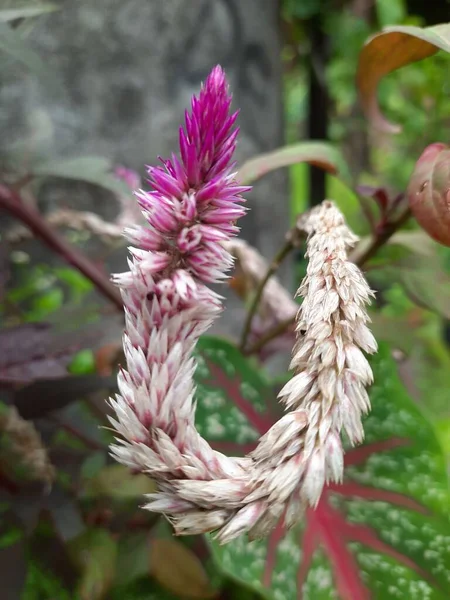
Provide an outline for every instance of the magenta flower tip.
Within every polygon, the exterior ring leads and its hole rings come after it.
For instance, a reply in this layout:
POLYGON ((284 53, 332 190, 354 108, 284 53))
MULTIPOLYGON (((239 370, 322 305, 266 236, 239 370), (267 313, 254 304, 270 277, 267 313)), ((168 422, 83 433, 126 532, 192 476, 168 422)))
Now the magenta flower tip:
POLYGON ((151 229, 154 233, 143 232, 140 236, 135 229, 130 234, 134 243, 141 237, 141 248, 154 253, 159 252, 157 260, 144 259, 135 254, 134 259, 157 278, 156 270, 160 265, 164 272, 161 276, 168 278, 173 270, 186 269, 196 280, 209 281, 220 281, 232 263, 220 243, 238 232, 235 221, 246 213, 241 204, 244 200, 241 194, 251 188, 238 185, 232 173, 235 164, 232 160, 236 145, 239 130, 235 125, 238 112, 231 112, 231 96, 223 69, 219 65, 214 67, 201 88, 199 95, 192 98, 191 110, 185 112, 185 125, 179 129, 180 158, 173 153, 170 159, 159 157, 160 166, 147 166, 148 180, 152 188, 150 192, 138 190, 135 194, 151 229))

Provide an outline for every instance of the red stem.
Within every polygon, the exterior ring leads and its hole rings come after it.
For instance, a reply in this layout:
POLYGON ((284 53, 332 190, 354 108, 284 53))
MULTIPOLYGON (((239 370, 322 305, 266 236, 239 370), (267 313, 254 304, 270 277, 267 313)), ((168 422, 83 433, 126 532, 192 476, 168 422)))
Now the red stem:
POLYGON ((4 208, 27 226, 34 234, 39 239, 49 248, 58 254, 67 262, 76 268, 95 285, 97 289, 121 311, 123 310, 123 302, 119 292, 88 258, 75 248, 70 245, 53 230, 38 211, 32 207, 24 204, 19 194, 15 191, 3 185, 0 185, 0 207, 4 208))

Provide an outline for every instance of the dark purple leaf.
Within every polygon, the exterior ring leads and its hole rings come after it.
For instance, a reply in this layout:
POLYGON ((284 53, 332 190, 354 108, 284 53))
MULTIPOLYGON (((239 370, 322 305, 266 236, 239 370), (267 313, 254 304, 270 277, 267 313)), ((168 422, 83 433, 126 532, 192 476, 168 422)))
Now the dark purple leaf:
POLYGON ((61 378, 67 373, 67 364, 73 354, 79 350, 97 342, 103 334, 103 324, 99 323, 75 329, 70 321, 52 324, 44 322, 28 323, 0 330, 0 383, 12 385, 25 385, 39 380, 61 378))
POLYGON ((45 507, 48 497, 48 490, 45 484, 41 482, 28 482, 20 486, 19 492, 14 498, 12 506, 14 513, 20 521, 27 534, 32 532, 35 528, 38 522, 41 512, 45 507))
POLYGON ((0 575, 2 600, 18 600, 21 596, 25 584, 27 573, 27 560, 24 541, 21 540, 11 546, 6 548, 0 548, 0 575))
POLYGON ((28 323, 0 330, 0 382, 8 384, 25 384, 43 378, 62 377, 66 372, 66 365, 70 350, 67 338, 55 338, 50 325, 46 323, 28 323))
POLYGON ((7 247, 4 242, 0 242, 0 300, 2 300, 6 287, 9 277, 9 267, 7 247))
POLYGON ((82 533, 85 529, 85 525, 83 521, 82 516, 75 498, 67 492, 59 485, 55 485, 48 497, 45 508, 53 524, 58 537, 63 541, 68 541, 73 539, 82 533))
POLYGON ((361 196, 371 198, 375 200, 378 205, 380 209, 382 214, 385 214, 390 204, 390 199, 387 191, 383 188, 378 188, 370 186, 361 185, 357 187, 357 191, 361 196))
POLYGON ((28 386, 17 391, 14 397, 14 402, 22 417, 29 419, 39 418, 44 416, 50 412, 61 409, 70 404, 80 399, 100 390, 115 389, 116 383, 114 378, 107 377, 103 377, 96 375, 83 375, 81 376, 66 376, 59 379, 38 381, 28 386))
POLYGON ((5 509, 2 505, 0 515, 0 570, 1 596, 2 600, 16 600, 21 597, 22 591, 24 587, 27 573, 27 565, 25 543, 23 531, 20 522, 11 510, 5 509))
POLYGON ((66 544, 56 535, 55 536, 52 531, 50 535, 37 535, 33 536, 30 546, 30 553, 34 562, 36 562, 46 570, 51 569, 52 577, 57 577, 59 582, 61 582, 65 588, 71 590, 75 587, 78 575, 70 558, 66 548, 66 544))

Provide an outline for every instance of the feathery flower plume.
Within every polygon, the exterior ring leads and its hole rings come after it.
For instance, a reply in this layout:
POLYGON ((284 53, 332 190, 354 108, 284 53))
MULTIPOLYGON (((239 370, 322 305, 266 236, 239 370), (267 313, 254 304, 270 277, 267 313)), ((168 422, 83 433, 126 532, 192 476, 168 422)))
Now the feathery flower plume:
POLYGON ((340 431, 343 426, 354 443, 362 438, 361 415, 369 406, 364 386, 371 381, 371 371, 359 348, 372 353, 377 347, 366 326, 365 304, 371 294, 358 268, 347 261, 346 248, 357 241, 332 203, 324 202, 308 221, 308 274, 299 291, 305 297, 296 327, 299 335, 291 362, 296 374, 280 394, 289 412, 267 432, 253 453, 244 458, 231 458, 213 450, 196 431, 192 353, 197 341, 221 311, 220 298, 204 284, 223 280, 233 260, 223 243, 238 232, 234 221, 244 214, 242 193, 249 189, 236 183, 230 162, 236 145, 237 129, 232 130, 238 113, 230 114, 231 99, 221 67, 214 68, 185 117, 185 128, 180 130, 181 160, 175 156, 162 162, 164 166, 149 169, 152 191, 136 193, 148 226, 127 228, 126 233, 133 244, 128 272, 115 276, 125 304, 126 330, 123 342, 128 371, 122 370, 118 377, 119 395, 109 401, 116 414, 111 421, 118 435, 111 451, 118 461, 150 476, 158 483, 159 492, 149 495, 147 509, 167 515, 179 535, 215 531, 223 543, 247 531, 253 538, 266 534, 284 512, 288 525, 297 521, 304 505, 316 505, 325 481, 342 479, 343 464, 340 431))

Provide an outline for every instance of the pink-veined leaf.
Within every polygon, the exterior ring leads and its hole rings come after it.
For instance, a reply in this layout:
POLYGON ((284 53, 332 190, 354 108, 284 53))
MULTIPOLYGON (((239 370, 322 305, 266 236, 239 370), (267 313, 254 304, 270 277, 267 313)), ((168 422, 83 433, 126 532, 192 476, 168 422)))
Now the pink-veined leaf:
POLYGON ((218 450, 227 454, 243 455, 253 449, 258 438, 269 429, 274 420, 274 415, 270 407, 275 408, 269 382, 244 359, 238 349, 224 339, 205 336, 201 338, 197 347, 197 362, 196 381, 198 385, 197 400, 196 425, 201 434, 218 450))
MULTIPOLYGON (((332 485, 327 487, 316 510, 308 510, 300 526, 286 534, 281 523, 267 539, 250 543, 244 536, 223 547, 210 538, 213 553, 222 569, 252 586, 272 600, 329 600, 336 597, 345 600, 389 600, 397 598, 444 600, 450 579, 450 525, 446 516, 449 498, 445 462, 432 428, 408 396, 400 381, 388 346, 381 345, 379 353, 371 360, 376 382, 370 392, 373 408, 365 423, 366 438, 364 445, 348 450, 346 457, 346 476, 342 486, 332 485)), ((255 442, 263 417, 265 429, 271 411, 263 411, 269 387, 262 375, 230 343, 210 338, 201 341, 200 366, 197 376, 199 409, 198 421, 204 435, 223 444, 228 437, 231 452, 255 442), (255 422, 248 406, 243 412, 235 407, 242 403, 243 395, 257 415, 255 422), (252 389, 251 394, 240 394, 235 390, 252 389), (218 424, 223 427, 217 435, 218 424)))

